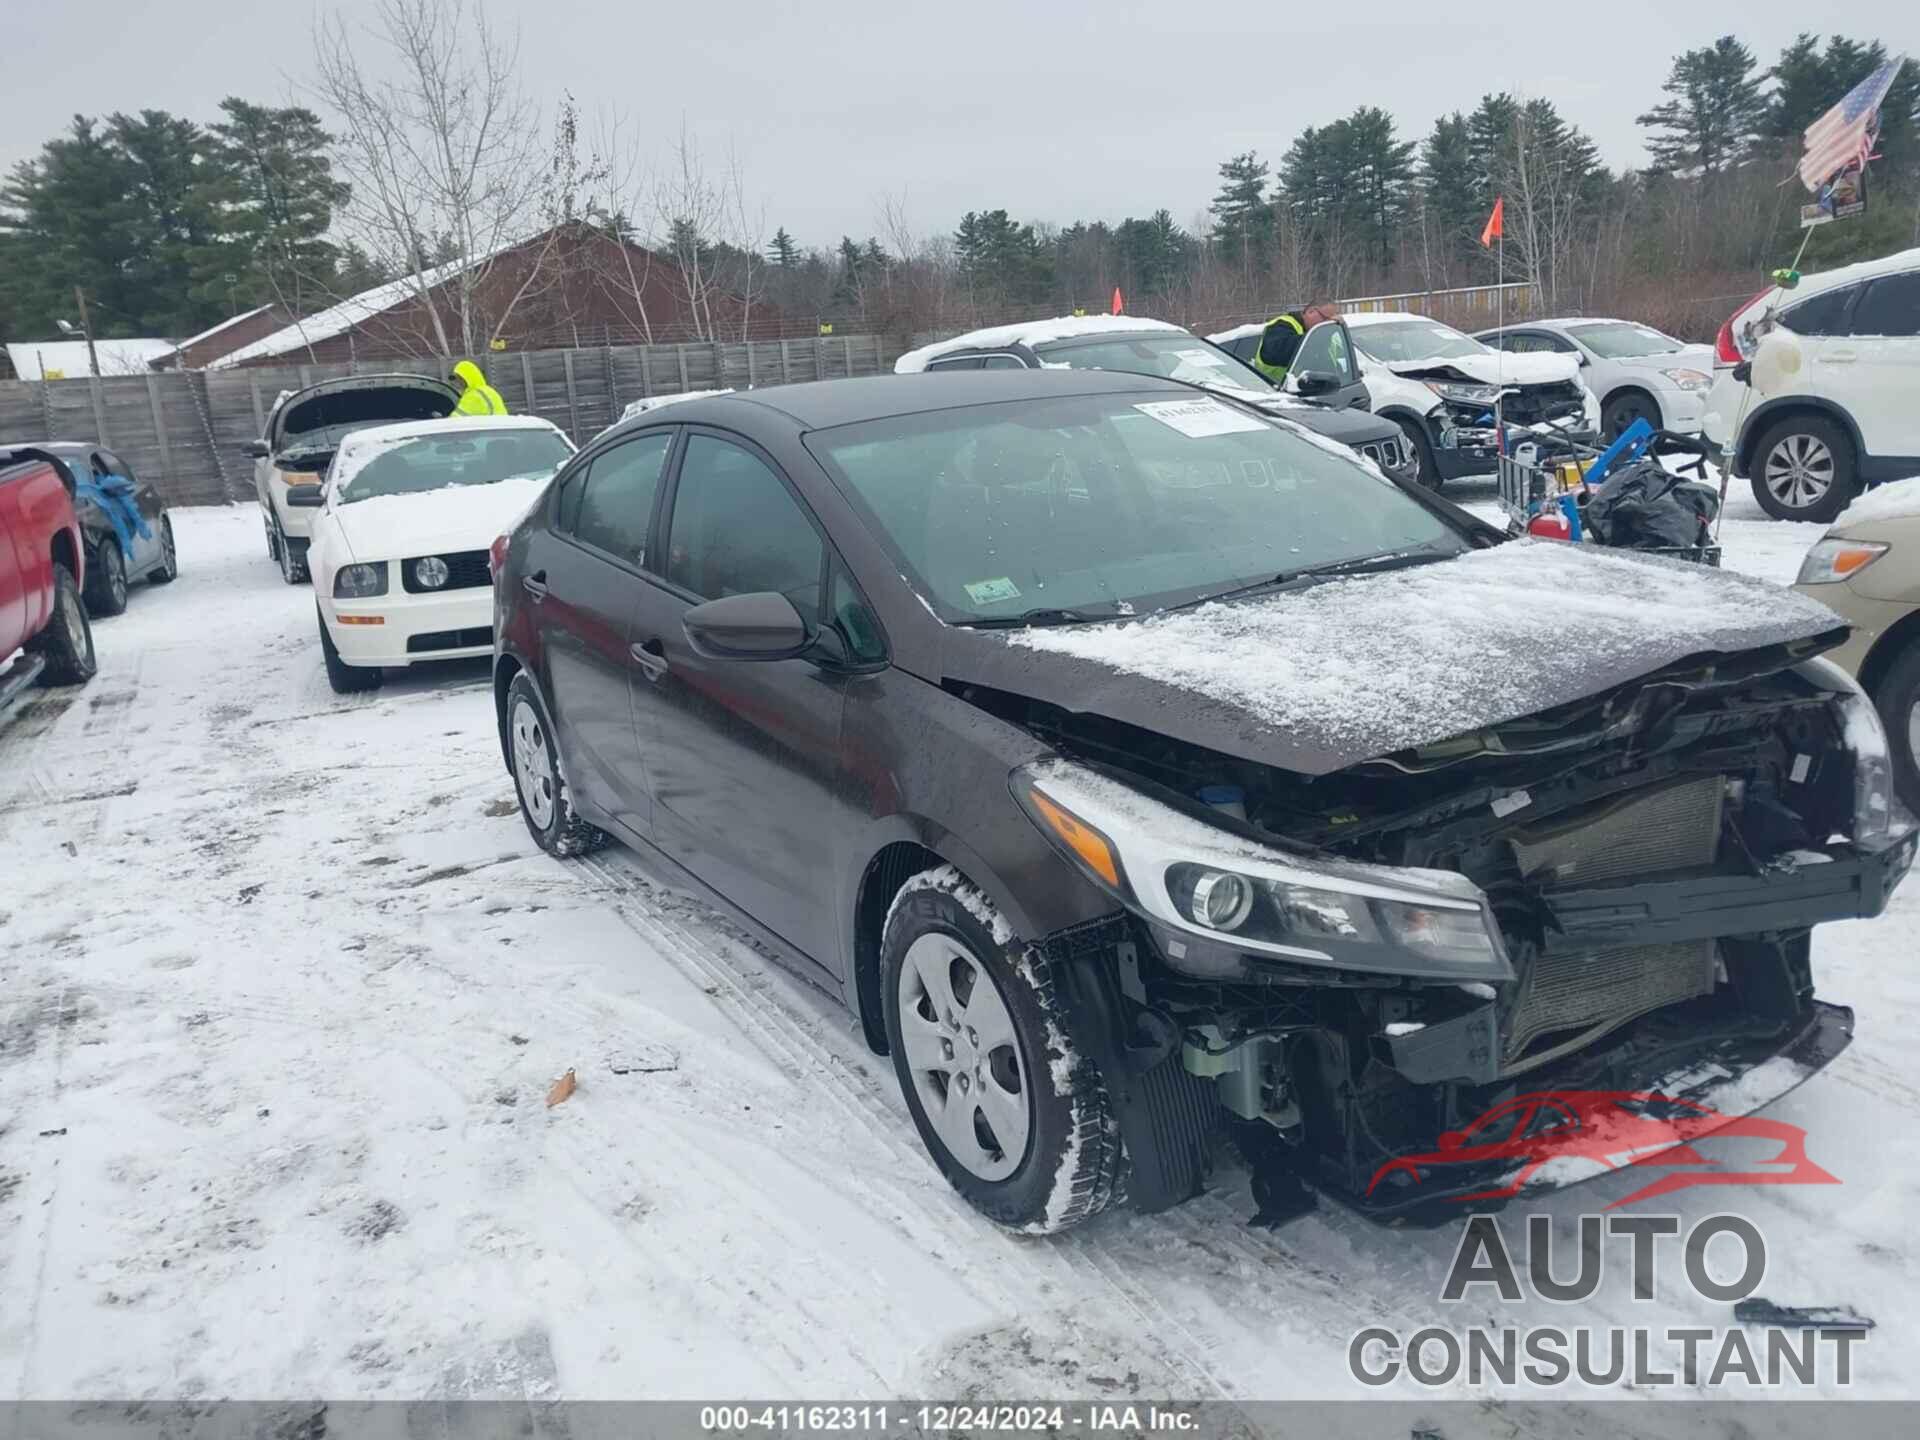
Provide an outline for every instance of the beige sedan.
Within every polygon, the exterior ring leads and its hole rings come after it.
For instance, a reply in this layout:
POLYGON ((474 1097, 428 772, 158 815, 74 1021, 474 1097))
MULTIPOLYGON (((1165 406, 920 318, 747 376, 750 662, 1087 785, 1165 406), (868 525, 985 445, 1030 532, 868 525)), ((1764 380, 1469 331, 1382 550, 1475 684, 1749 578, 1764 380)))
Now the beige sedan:
POLYGON ((1882 714, 1893 756, 1898 789, 1909 807, 1920 811, 1920 478, 1884 487, 1857 501, 1806 555, 1794 588, 1829 605, 1855 628, 1847 644, 1827 656, 1858 678, 1882 714))

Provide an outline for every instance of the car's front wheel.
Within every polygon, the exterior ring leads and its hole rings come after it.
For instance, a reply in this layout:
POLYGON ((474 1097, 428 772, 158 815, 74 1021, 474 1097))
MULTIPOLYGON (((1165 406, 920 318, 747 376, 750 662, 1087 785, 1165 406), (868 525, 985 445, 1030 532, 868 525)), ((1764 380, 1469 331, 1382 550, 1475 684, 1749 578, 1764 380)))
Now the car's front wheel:
POLYGON ((1831 523, 1853 498, 1857 485, 1856 460, 1851 441, 1840 425, 1822 415, 1793 415, 1771 426, 1758 441, 1749 470, 1753 492, 1760 506, 1774 519, 1831 523))
POLYGON ((536 843, 548 853, 564 859, 602 847, 611 837, 575 812, 546 706, 531 678, 523 671, 514 676, 507 693, 504 721, 516 788, 523 818, 536 843))
POLYGON ((377 667, 351 665, 343 660, 332 638, 324 617, 316 606, 316 615, 319 627, 325 668, 331 688, 338 694, 362 693, 379 687, 383 679, 382 671, 377 667))
POLYGON ((1100 1069, 1090 1058, 1076 1054, 1046 959, 1015 935, 986 895, 948 865, 909 878, 893 903, 882 942, 882 990, 889 1049, 915 1125, 942 1174, 976 1209, 1001 1224, 1034 1233, 1057 1231, 1085 1220, 1109 1206, 1121 1190, 1123 1154, 1100 1069))
POLYGON ((1394 417, 1396 423, 1404 433, 1410 458, 1402 473, 1425 487, 1437 492, 1443 488, 1445 481, 1439 472, 1432 445, 1423 426, 1419 421, 1401 417, 1394 417))
POLYGON ((1658 401, 1647 392, 1631 389, 1620 392, 1609 399, 1603 414, 1602 429, 1603 438, 1610 442, 1616 439, 1637 420, 1644 419, 1656 430, 1661 428, 1663 416, 1658 401))
POLYGON ((178 565, 176 544, 170 517, 163 515, 160 520, 161 564, 147 574, 149 584, 158 585, 168 583, 178 576, 178 565))

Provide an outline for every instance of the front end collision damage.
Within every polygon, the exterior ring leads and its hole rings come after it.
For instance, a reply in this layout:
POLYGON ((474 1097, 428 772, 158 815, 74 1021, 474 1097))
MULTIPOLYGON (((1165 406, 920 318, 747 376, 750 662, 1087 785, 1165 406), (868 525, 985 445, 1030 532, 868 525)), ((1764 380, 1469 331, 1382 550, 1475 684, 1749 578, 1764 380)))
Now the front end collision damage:
POLYGON ((1852 1012, 1813 998, 1810 929, 1821 921, 1877 915, 1914 861, 1916 827, 1893 798, 1870 708, 1837 668, 1779 651, 1706 669, 1689 685, 1665 678, 1625 688, 1556 734, 1482 733, 1318 778, 1317 817, 1303 803, 1298 778, 1270 773, 1263 793, 1249 766, 1177 742, 1127 756, 1110 725, 1036 709, 1026 720, 1059 757, 1014 772, 1014 797, 1056 851, 1118 904, 1118 913, 1042 941, 1074 1002, 1078 1042, 1108 1073, 1142 1209, 1177 1204, 1203 1186, 1211 1143, 1231 1127, 1256 1170, 1283 1171, 1379 1220, 1441 1220, 1491 1177, 1467 1171, 1422 1185, 1371 1185, 1377 1171, 1524 1089, 1658 1089, 1716 1098, 1728 1118, 1756 1111, 1825 1065, 1850 1042, 1852 1012), (1195 896, 1183 873, 1198 865, 1244 876, 1259 898, 1195 896), (1196 780, 1241 786, 1248 819, 1195 801, 1196 780), (1262 907, 1318 934, 1235 933, 1206 922, 1249 926, 1262 907), (1388 920, 1382 902, 1428 909, 1411 927, 1388 920))

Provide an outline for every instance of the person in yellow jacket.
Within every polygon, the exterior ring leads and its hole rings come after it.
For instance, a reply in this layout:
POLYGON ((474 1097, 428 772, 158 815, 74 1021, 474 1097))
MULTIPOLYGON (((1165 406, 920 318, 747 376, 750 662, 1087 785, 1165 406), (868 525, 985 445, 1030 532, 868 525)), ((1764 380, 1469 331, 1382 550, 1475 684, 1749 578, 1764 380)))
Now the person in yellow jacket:
POLYGON ((508 407, 498 391, 488 384, 484 374, 472 360, 462 360, 453 367, 449 378, 461 392, 455 410, 455 414, 480 416, 508 414, 508 407))
POLYGON ((1259 348, 1252 361, 1253 366, 1278 386, 1284 383, 1291 364, 1309 330, 1322 322, 1338 317, 1338 308, 1330 302, 1318 301, 1298 311, 1284 313, 1267 322, 1259 348))

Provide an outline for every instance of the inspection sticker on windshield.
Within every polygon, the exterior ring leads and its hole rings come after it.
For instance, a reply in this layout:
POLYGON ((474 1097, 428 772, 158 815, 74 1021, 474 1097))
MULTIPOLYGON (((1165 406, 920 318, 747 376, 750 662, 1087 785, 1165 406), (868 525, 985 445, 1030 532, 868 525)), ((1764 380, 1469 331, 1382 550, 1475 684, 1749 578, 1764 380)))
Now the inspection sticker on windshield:
POLYGON ((977 605, 998 603, 1019 598, 1021 592, 1009 577, 1001 577, 968 583, 964 587, 970 599, 977 605))
POLYGON ((1136 403, 1133 408, 1191 438, 1198 438, 1238 432, 1257 432, 1268 428, 1264 421, 1209 399, 1184 400, 1136 403))

